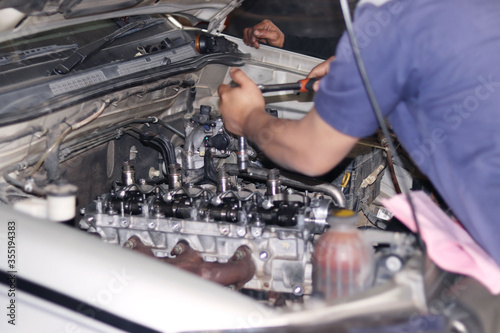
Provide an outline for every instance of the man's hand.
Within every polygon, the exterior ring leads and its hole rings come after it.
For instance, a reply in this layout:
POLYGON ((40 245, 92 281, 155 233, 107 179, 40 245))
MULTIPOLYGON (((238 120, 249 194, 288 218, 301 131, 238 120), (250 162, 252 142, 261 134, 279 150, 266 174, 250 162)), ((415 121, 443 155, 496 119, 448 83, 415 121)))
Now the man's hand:
POLYGON ((253 81, 249 78, 239 69, 233 68, 229 71, 232 78, 239 86, 234 88, 227 85, 221 85, 218 90, 221 100, 219 108, 223 116, 226 129, 236 135, 245 136, 258 146, 270 159, 288 169, 312 176, 324 174, 343 159, 356 142, 357 138, 351 137, 338 131, 324 121, 318 114, 314 108, 300 120, 279 119, 271 116, 265 112, 265 101, 260 91, 253 81))
POLYGON ((256 48, 260 48, 260 43, 265 43, 269 45, 281 48, 284 44, 285 36, 278 27, 271 22, 272 21, 266 19, 254 26, 250 28, 244 28, 243 40, 246 45, 256 48))
POLYGON ((231 68, 230 74, 234 82, 240 86, 231 88, 228 84, 219 86, 218 91, 221 101, 219 108, 224 120, 226 129, 236 135, 241 136, 245 135, 244 127, 248 122, 249 117, 255 112, 265 113, 265 102, 260 90, 254 82, 242 71, 236 68, 231 68))
MULTIPOLYGON (((308 75, 307 78, 321 78, 325 76, 329 71, 331 62, 335 60, 335 56, 333 56, 318 65, 314 67, 308 75)), ((314 91, 318 91, 320 82, 319 80, 314 83, 313 88, 314 91)))

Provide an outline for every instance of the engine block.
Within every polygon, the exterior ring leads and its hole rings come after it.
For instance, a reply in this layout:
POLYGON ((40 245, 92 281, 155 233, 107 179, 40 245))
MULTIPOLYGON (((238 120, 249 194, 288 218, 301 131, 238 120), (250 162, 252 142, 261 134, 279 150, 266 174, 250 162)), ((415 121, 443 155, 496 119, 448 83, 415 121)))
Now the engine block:
POLYGON ((115 182, 109 193, 99 195, 93 203, 84 208, 80 227, 101 236, 104 241, 142 252, 221 284, 234 287, 267 292, 285 293, 297 296, 312 294, 312 257, 314 236, 324 232, 327 225, 326 219, 331 209, 346 204, 341 190, 329 183, 311 182, 281 175, 278 169, 264 169, 255 159, 256 153, 250 145, 241 145, 242 140, 231 136, 224 130, 222 119, 212 114, 210 107, 203 106, 185 125, 186 136, 183 145, 175 148, 167 137, 153 132, 138 132, 139 139, 159 147, 163 157, 162 175, 155 179, 136 179, 133 161, 124 161, 121 182, 115 182), (246 159, 240 164, 243 154, 246 159))
POLYGON ((180 188, 171 192, 160 186, 134 185, 132 190, 127 191, 122 187, 109 194, 99 196, 93 204, 86 208, 81 227, 97 233, 107 242, 131 248, 135 247, 130 240, 134 237, 151 250, 155 257, 166 258, 176 257, 172 254, 177 244, 184 242, 200 254, 204 262, 213 263, 227 263, 242 245, 249 248, 255 268, 255 272, 251 279, 244 284, 244 288, 258 290, 291 293, 298 296, 311 293, 311 254, 313 249, 312 240, 315 234, 321 233, 325 226, 325 219, 329 209, 333 206, 333 201, 318 193, 312 193, 308 195, 290 190, 274 196, 278 201, 258 190, 251 192, 247 190, 229 191, 216 195, 205 187, 180 188))

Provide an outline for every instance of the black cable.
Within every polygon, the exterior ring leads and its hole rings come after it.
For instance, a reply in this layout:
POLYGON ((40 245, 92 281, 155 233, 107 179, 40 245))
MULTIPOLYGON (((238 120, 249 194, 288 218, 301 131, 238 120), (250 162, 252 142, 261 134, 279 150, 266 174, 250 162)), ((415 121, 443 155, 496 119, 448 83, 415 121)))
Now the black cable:
POLYGON ((167 163, 167 166, 176 163, 175 148, 170 140, 165 136, 164 135, 155 133, 155 136, 153 140, 151 140, 152 143, 156 143, 156 145, 160 147, 164 155, 167 159, 165 162, 167 163))
POLYGON ((210 147, 206 147, 208 148, 205 151, 204 160, 204 164, 203 168, 204 172, 204 177, 201 182, 197 184, 204 183, 210 183, 217 184, 218 176, 218 174, 213 164, 213 161, 210 149, 210 147))
POLYGON ((128 131, 124 133, 129 135, 144 143, 149 143, 159 148, 161 152, 163 158, 167 166, 176 163, 175 148, 170 140, 165 136, 157 133, 141 130, 133 127, 128 131))
POLYGON ((104 135, 108 133, 115 133, 114 136, 121 136, 115 131, 122 131, 122 136, 129 126, 133 124, 154 124, 157 120, 154 118, 143 118, 141 119, 135 119, 126 121, 109 127, 102 130, 98 132, 93 132, 88 135, 83 136, 79 138, 71 140, 66 142, 61 145, 61 149, 66 149, 71 148, 76 145, 81 143, 90 141, 96 138, 104 135))
POLYGON ((188 92, 188 96, 186 102, 187 113, 190 114, 192 114, 194 110, 194 106, 193 105, 196 97, 197 89, 196 91, 196 86, 192 86, 189 90, 188 92))
MULTIPOLYGON (((388 129, 369 80, 354 33, 349 6, 348 5, 347 0, 340 0, 340 3, 345 22, 348 35, 353 51, 358 69, 371 104, 381 128, 384 136, 387 141, 389 149, 392 153, 392 155, 397 164, 402 165, 400 158, 396 150, 388 129)), ((423 258, 425 259, 427 253, 425 244, 421 237, 421 230, 417 218, 414 204, 405 182, 401 182, 402 192, 407 196, 411 212, 416 225, 416 233, 417 243, 422 250, 423 258)))
POLYGON ((180 131, 178 130, 174 127, 165 122, 165 121, 158 119, 157 124, 167 129, 176 134, 183 139, 187 138, 186 137, 186 135, 180 131))

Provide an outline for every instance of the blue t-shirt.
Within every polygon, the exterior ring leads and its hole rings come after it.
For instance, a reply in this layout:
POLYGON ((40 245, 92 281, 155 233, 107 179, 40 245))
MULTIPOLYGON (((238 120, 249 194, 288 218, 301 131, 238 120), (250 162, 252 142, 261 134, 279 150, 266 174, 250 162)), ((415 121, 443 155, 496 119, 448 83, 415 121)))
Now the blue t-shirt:
MULTIPOLYGON (((475 240, 500 264, 500 0, 362 0, 356 10, 354 24, 357 38, 369 78, 380 106, 400 141, 423 173, 427 175, 457 217, 475 240)), ((332 64, 328 75, 322 80, 315 98, 315 106, 320 116, 333 127, 348 135, 361 138, 372 134, 379 128, 360 77, 348 38, 344 34, 337 49, 337 59, 332 64)))

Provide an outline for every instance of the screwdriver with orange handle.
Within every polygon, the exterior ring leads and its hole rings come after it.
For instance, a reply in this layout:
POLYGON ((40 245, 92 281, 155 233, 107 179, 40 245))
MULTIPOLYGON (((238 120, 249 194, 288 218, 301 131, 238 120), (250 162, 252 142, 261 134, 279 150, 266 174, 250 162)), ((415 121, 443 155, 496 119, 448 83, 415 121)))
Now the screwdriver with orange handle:
POLYGON ((259 89, 260 89, 262 93, 280 91, 286 91, 288 90, 300 92, 308 92, 313 91, 313 87, 314 83, 319 79, 317 78, 310 78, 308 79, 304 79, 294 83, 275 84, 271 84, 267 85, 261 84, 257 85, 259 89))

